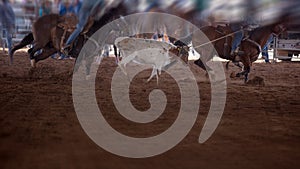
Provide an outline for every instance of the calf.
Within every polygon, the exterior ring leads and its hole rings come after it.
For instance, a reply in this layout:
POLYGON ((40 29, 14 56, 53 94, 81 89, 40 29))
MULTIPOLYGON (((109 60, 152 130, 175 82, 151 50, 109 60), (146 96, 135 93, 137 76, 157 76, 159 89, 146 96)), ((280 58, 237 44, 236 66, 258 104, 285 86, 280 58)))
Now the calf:
POLYGON ((137 38, 124 37, 120 37, 116 39, 115 44, 120 50, 123 58, 122 59, 118 64, 122 71, 126 74, 125 67, 127 63, 133 62, 144 65, 151 65, 153 68, 151 75, 148 79, 148 83, 155 75, 157 78, 157 82, 158 80, 158 75, 160 75, 162 70, 166 69, 176 62, 176 58, 170 56, 169 53, 170 51, 175 49, 175 50, 179 49, 177 47, 170 43, 163 42, 154 40, 137 38))

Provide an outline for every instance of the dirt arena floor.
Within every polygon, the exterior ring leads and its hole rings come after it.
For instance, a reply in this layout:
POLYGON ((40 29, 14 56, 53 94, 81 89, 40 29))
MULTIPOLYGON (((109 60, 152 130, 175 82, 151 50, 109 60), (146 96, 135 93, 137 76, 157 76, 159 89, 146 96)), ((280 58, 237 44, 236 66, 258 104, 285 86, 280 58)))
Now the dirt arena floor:
MULTIPOLYGON (((210 84, 203 71, 190 63, 191 68, 197 80, 201 96, 200 110, 196 123, 186 138, 175 147, 163 154, 151 158, 139 159, 124 158, 110 153, 97 146, 87 135, 83 130, 77 118, 72 101, 72 79, 70 75, 72 71, 74 60, 67 60, 61 61, 50 59, 40 62, 35 70, 31 71, 28 56, 24 51, 16 53, 14 66, 9 66, 7 57, 1 50, 0 58, 0 168, 5 169, 39 168, 48 169, 64 168, 107 169, 219 169, 298 169, 300 164, 300 63, 283 62, 274 64, 254 63, 250 78, 252 80, 256 75, 263 83, 253 83, 245 85, 241 79, 231 79, 230 75, 233 71, 238 72, 239 68, 232 66, 227 72, 227 100, 224 114, 218 127, 210 139, 203 144, 198 144, 198 138, 204 123, 210 104, 210 84)), ((118 131, 130 136, 147 137, 158 134, 170 127, 176 118, 180 103, 179 91, 171 77, 164 73, 160 77, 161 83, 157 87, 155 79, 148 83, 144 83, 150 74, 150 70, 139 74, 134 80, 130 89, 130 95, 132 103, 138 110, 145 110, 149 109, 148 95, 151 90, 160 86, 167 93, 168 105, 162 117, 149 124, 142 125, 133 123, 123 118, 117 112, 112 102, 110 91, 110 80, 116 67, 113 58, 107 58, 103 62, 97 83, 97 98, 106 100, 99 103, 104 116, 111 125, 118 131)))

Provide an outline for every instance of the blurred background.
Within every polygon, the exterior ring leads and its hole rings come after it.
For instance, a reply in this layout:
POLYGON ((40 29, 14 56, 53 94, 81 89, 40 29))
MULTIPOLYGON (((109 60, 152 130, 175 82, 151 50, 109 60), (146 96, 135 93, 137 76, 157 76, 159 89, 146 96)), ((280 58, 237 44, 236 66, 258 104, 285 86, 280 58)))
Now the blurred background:
MULTIPOLYGON (((209 23, 214 25, 228 23, 243 20, 246 18, 250 18, 256 21, 259 25, 263 25, 275 22, 280 19, 286 21, 289 31, 300 31, 300 0, 222 0, 123 0, 130 2, 132 7, 137 9, 136 12, 143 12, 153 4, 158 4, 160 8, 166 11, 173 5, 172 10, 179 11, 184 13, 188 13, 192 11, 196 11, 194 18, 201 18, 198 20, 208 20, 209 23)), ((13 40, 15 42, 19 42, 27 33, 31 31, 31 25, 37 18, 50 13, 58 13, 63 15, 69 12, 69 8, 72 8, 72 12, 78 13, 79 9, 77 5, 83 0, 9 0, 12 6, 16 16, 16 28, 13 40)), ((110 2, 121 0, 105 0, 110 2)))

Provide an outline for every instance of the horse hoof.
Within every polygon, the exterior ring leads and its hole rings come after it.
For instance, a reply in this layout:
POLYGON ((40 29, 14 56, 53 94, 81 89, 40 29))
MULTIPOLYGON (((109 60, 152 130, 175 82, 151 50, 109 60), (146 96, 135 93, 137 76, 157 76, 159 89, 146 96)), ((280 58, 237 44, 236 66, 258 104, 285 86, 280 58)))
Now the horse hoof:
POLYGON ((36 67, 36 63, 35 59, 31 59, 31 65, 34 69, 36 67))

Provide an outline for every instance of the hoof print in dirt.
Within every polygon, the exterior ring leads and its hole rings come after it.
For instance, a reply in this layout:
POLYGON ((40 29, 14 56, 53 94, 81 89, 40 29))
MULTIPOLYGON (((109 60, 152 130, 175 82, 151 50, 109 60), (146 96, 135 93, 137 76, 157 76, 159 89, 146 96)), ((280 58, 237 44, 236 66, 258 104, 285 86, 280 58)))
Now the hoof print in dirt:
POLYGON ((265 86, 264 78, 257 76, 254 77, 254 78, 246 82, 246 84, 256 86, 265 86))

